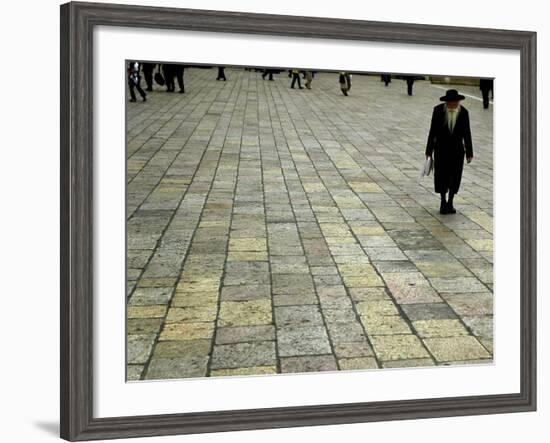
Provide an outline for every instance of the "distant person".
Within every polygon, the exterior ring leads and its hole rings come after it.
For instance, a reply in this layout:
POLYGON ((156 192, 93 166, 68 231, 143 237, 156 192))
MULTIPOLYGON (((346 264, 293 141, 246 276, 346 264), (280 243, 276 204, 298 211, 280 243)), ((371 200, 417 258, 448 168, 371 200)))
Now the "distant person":
POLYGON ((311 89, 311 86, 313 78, 313 72, 311 71, 305 71, 305 76, 306 82, 305 80, 305 85, 307 89, 311 89))
POLYGON ((482 94, 483 100, 483 108, 486 109, 489 107, 489 92, 493 93, 494 81, 493 79, 480 79, 480 89, 482 94))
POLYGON ((150 92, 153 91, 153 72, 156 65, 155 63, 142 63, 142 70, 143 72, 146 85, 146 91, 150 92))
POLYGON ((383 81, 384 82, 386 87, 388 87, 389 83, 391 83, 391 74, 381 74, 381 81, 383 81))
POLYGON ((439 99, 445 103, 434 106, 425 154, 427 158, 433 156, 434 174, 434 184, 435 192, 441 195, 440 214, 452 214, 456 213, 453 203, 454 196, 459 191, 462 175, 465 155, 469 164, 473 158, 473 149, 468 110, 459 103, 466 98, 456 90, 450 89, 439 99), (448 199, 445 198, 448 191, 448 199))
POLYGON ((264 69, 262 74, 262 78, 264 81, 267 76, 269 77, 268 80, 271 81, 275 81, 273 80, 273 76, 274 70, 272 69, 264 69))
POLYGON ((264 69, 262 74, 262 78, 265 80, 266 76, 270 77, 268 79, 269 81, 273 81, 273 76, 274 70, 272 69, 264 69))
MULTIPOLYGON (((174 64, 173 67, 173 71, 178 83, 179 91, 179 93, 185 93, 184 82, 184 65, 178 64, 174 64)), ((174 82, 172 76, 172 92, 174 91, 175 87, 174 82)))
POLYGON ((407 75, 403 77, 406 82, 407 86, 407 94, 410 96, 414 95, 413 94, 413 87, 415 80, 415 76, 407 75))
POLYGON ((175 85, 174 81, 175 71, 174 69, 175 65, 171 64, 162 64, 162 69, 166 87, 166 91, 169 92, 174 92, 175 90, 175 85))
POLYGON ((348 96, 348 92, 350 91, 351 87, 351 74, 350 74, 346 72, 340 72, 339 76, 339 80, 340 88, 342 92, 345 96, 348 96))
POLYGON ((128 83, 130 95, 131 97, 130 102, 136 102, 136 97, 134 89, 137 89, 142 98, 143 101, 146 101, 146 94, 143 90, 140 85, 141 76, 139 75, 140 65, 137 61, 130 61, 127 71, 128 75, 128 83))
POLYGON ((219 66, 218 69, 218 74, 216 80, 221 80, 226 81, 225 72, 224 73, 224 68, 223 66, 219 66))
POLYGON ((294 86, 297 81, 299 89, 303 89, 302 85, 301 87, 300 74, 300 70, 296 69, 292 69, 291 72, 292 80, 291 84, 291 88, 294 89, 294 86))

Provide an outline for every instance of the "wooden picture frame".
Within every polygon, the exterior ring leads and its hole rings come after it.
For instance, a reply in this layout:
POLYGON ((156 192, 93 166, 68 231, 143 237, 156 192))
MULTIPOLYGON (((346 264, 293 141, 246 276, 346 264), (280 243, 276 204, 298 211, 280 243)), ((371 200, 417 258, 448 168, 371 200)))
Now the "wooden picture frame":
POLYGON ((61 253, 61 437, 70 441, 304 426, 529 411, 536 410, 536 33, 532 32, 319 18, 165 8, 77 2, 61 6, 61 253), (93 28, 100 25, 111 26, 256 34, 310 38, 340 39, 517 50, 520 54, 521 72, 521 191, 521 289, 520 293, 521 319, 521 388, 518 394, 507 394, 358 403, 158 415, 97 418, 93 417, 93 323, 92 319, 93 289, 93 207, 92 80, 93 28))

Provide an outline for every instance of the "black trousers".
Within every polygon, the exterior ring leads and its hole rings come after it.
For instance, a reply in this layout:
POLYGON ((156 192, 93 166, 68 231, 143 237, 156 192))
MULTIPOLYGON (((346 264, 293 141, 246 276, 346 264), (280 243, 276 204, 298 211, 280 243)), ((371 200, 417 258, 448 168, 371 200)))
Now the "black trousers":
POLYGON ((301 85, 300 77, 299 73, 292 73, 292 77, 291 88, 294 88, 294 86, 297 80, 298 86, 301 90, 302 86, 301 85))
POLYGON ((168 92, 172 92, 175 90, 174 75, 175 77, 174 66, 169 64, 164 64, 163 67, 163 75, 165 80, 165 84, 168 92))
POLYGON ((485 89, 485 88, 481 90, 483 99, 483 108, 486 109, 489 107, 489 95, 490 89, 485 89))
POLYGON ((147 87, 147 91, 152 91, 153 85, 153 72, 155 65, 156 64, 150 63, 143 63, 142 66, 144 77, 147 87))
MULTIPOLYGON (((181 65, 174 65, 174 70, 180 92, 185 92, 184 83, 184 67, 181 65)), ((172 79, 172 91, 174 90, 175 86, 172 79)))
POLYGON ((391 81, 391 75, 389 74, 382 74, 381 77, 381 82, 382 80, 385 84, 385 86, 389 86, 388 85, 391 81))
POLYGON ((262 77, 264 80, 266 76, 269 76, 269 80, 273 81, 273 71, 270 69, 265 69, 263 73, 262 72, 262 77))
POLYGON ((224 67, 218 67, 218 74, 216 79, 219 80, 223 80, 225 81, 226 79, 224 71, 224 67))
POLYGON ((140 85, 140 76, 138 76, 137 84, 132 78, 133 77, 129 77, 128 82, 130 94, 132 101, 136 101, 136 97, 134 89, 137 89, 142 98, 146 98, 146 94, 143 90, 140 85))
POLYGON ((413 85, 415 80, 412 78, 408 78, 406 79, 407 85, 407 92, 409 96, 412 96, 413 94, 413 85))

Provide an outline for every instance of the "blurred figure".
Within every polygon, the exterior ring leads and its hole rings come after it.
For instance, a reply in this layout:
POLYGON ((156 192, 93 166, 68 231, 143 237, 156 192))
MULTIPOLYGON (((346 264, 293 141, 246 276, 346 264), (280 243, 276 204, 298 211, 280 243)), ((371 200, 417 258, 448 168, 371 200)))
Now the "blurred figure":
MULTIPOLYGON (((179 89, 179 93, 183 93, 185 92, 184 83, 184 65, 178 64, 174 64, 173 67, 174 74, 177 80, 179 89)), ((174 82, 172 76, 172 91, 173 93, 175 87, 174 82)))
POLYGON ((172 64, 163 64, 162 67, 163 74, 165 82, 167 92, 174 92, 175 88, 174 78, 175 74, 174 69, 174 65, 172 64))
POLYGON ((415 76, 407 75, 406 75, 402 78, 406 81, 407 87, 407 94, 410 96, 414 95, 413 94, 413 87, 415 80, 415 76))
POLYGON ((147 87, 146 86, 146 91, 150 92, 153 91, 153 72, 156 65, 155 63, 142 63, 142 69, 147 87))
POLYGON ((383 81, 384 82, 386 87, 391 83, 391 74, 381 74, 381 81, 383 81))
POLYGON ((306 80, 305 85, 307 89, 311 89, 311 85, 313 78, 313 72, 311 71, 305 71, 305 78, 306 80))
POLYGON ((274 73, 272 69, 264 69, 262 75, 262 77, 265 81, 266 76, 269 76, 269 81, 273 81, 273 73, 274 73))
POLYGON ((482 94, 483 100, 483 108, 486 109, 489 107, 489 92, 494 93, 493 91, 494 81, 493 79, 480 79, 480 89, 482 94))
POLYGON ((224 68, 223 66, 219 66, 218 69, 218 74, 216 80, 221 80, 226 81, 225 72, 224 73, 224 68))
POLYGON ((348 92, 350 91, 351 87, 351 74, 350 74, 346 72, 340 72, 339 77, 339 82, 342 93, 346 96, 348 96, 348 92))
POLYGON ((300 71, 297 69, 293 69, 291 72, 292 77, 291 88, 294 89, 294 86, 297 81, 299 89, 303 89, 302 85, 301 87, 300 75, 300 71))
POLYGON ((140 65, 138 62, 132 61, 129 64, 127 72, 128 74, 128 80, 129 90, 131 98, 130 101, 132 102, 136 102, 136 98, 134 89, 137 89, 143 100, 146 101, 146 94, 140 86, 140 82, 141 76, 139 75, 140 65))

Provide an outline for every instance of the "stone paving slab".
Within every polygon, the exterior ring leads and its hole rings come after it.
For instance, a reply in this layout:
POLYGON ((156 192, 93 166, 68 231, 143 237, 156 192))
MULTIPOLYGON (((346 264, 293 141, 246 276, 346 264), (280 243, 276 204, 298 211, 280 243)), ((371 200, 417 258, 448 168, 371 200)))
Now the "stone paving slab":
POLYGON ((317 73, 310 90, 290 89, 287 75, 276 75, 274 81, 263 81, 259 73, 238 68, 226 68, 227 82, 216 82, 215 70, 190 68, 185 70, 186 94, 169 94, 156 85, 146 101, 127 104, 127 285, 128 381, 213 376, 245 376, 284 373, 414 367, 492 362, 493 347, 493 164, 492 109, 482 110, 481 101, 468 97, 464 104, 470 112, 475 159, 464 167, 462 186, 455 199, 457 214, 441 215, 431 176, 417 183, 433 106, 439 103, 441 89, 423 80, 415 83, 413 97, 407 96, 405 83, 396 79, 386 88, 377 76, 354 75, 354 87, 346 98, 340 92, 336 73, 317 73))

